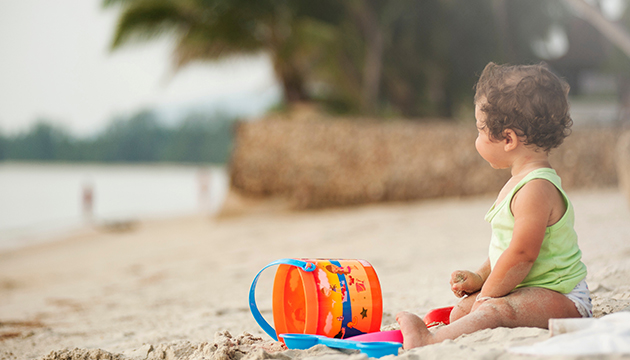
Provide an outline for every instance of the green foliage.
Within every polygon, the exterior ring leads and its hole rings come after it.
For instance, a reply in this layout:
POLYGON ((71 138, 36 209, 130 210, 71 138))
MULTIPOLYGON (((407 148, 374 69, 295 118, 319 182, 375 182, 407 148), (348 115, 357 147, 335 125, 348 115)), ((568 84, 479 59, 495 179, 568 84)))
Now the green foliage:
POLYGON ((404 116, 451 116, 461 102, 471 102, 472 87, 476 79, 476 74, 491 60, 497 60, 499 53, 492 10, 489 2, 482 0, 466 0, 437 3, 433 2, 423 4, 416 2, 409 5, 404 14, 392 27, 391 41, 385 53, 384 60, 382 99, 390 103, 404 116))
POLYGON ((232 119, 221 116, 211 117, 205 114, 193 114, 189 116, 176 127, 170 128, 160 124, 156 115, 149 111, 143 111, 128 118, 115 119, 105 130, 93 137, 80 139, 73 137, 66 130, 51 125, 43 119, 26 132, 13 136, 4 136, 0 134, 0 160, 34 161, 111 162, 174 162, 223 164, 227 162, 230 153, 232 137, 232 119))
POLYGON ((231 148, 230 137, 225 135, 230 134, 232 129, 232 122, 225 119, 221 119, 213 121, 208 121, 207 116, 200 114, 190 114, 170 136, 170 140, 164 150, 163 159, 167 161, 180 162, 190 162, 201 163, 206 162, 223 163, 227 161, 231 148))
POLYGON ((135 115, 128 120, 120 119, 115 120, 108 126, 95 144, 104 161, 114 161, 122 159, 132 162, 153 162, 161 159, 161 153, 167 142, 169 135, 166 129, 162 128, 154 114, 148 111, 144 111, 135 115))
MULTIPOLYGON (((276 75, 283 87, 285 102, 317 101, 332 111, 373 115, 392 115, 410 117, 450 117, 471 102, 476 76, 488 62, 533 63, 540 61, 541 51, 534 52, 534 44, 540 50, 553 29, 566 26, 575 15, 563 0, 317 0, 103 0, 103 6, 120 8, 120 19, 113 41, 113 49, 133 39, 144 40, 165 36, 174 36, 177 45, 174 51, 175 66, 180 67, 194 60, 212 60, 222 57, 264 51, 270 55, 276 75)), ((627 59, 613 59, 608 67, 623 70, 627 59)))
POLYGON ((530 62, 538 61, 531 48, 532 42, 546 37, 551 24, 559 24, 568 16, 561 0, 343 0, 102 0, 105 7, 117 7, 121 12, 113 44, 114 49, 133 39, 142 41, 163 36, 174 36, 177 45, 174 51, 175 64, 180 67, 193 60, 213 60, 221 57, 264 51, 271 56, 276 74, 284 89, 285 103, 316 100, 334 111, 375 115, 392 114, 410 117, 429 116, 449 117, 470 100, 475 77, 489 61, 530 62))
POLYGON ((4 135, 0 133, 0 161, 4 160, 5 159, 7 154, 6 155, 7 140, 4 135))
POLYGON ((153 0, 149 1, 132 1, 128 2, 127 10, 121 17, 118 23, 118 27, 124 27, 134 30, 125 32, 117 32, 113 38, 112 47, 115 48, 128 41, 135 39, 141 41, 153 38, 161 35, 166 32, 172 32, 174 26, 177 26, 180 21, 186 17, 185 10, 182 6, 178 6, 178 2, 165 0, 153 0))
POLYGON ((61 157, 71 157, 74 150, 74 144, 69 134, 63 129, 54 127, 41 118, 32 128, 29 132, 22 134, 12 138, 5 137, 3 140, 2 151, 4 159, 25 160, 37 159, 42 160, 52 160, 61 157))

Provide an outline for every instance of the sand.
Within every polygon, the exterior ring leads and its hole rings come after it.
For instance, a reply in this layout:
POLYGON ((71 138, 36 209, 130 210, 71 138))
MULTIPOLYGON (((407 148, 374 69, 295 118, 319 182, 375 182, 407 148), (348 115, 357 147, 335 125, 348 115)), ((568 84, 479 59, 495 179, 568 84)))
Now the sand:
MULTIPOLYGON (((0 359, 214 359, 219 360, 260 359, 305 359, 315 357, 326 360, 365 359, 365 355, 318 346, 307 351, 285 350, 263 333, 249 312, 247 298, 252 279, 261 268, 271 261, 286 257, 359 258, 372 263, 379 275, 384 297, 384 329, 395 328, 394 314, 403 309, 423 315, 430 309, 455 304, 457 300, 450 291, 448 281, 453 269, 476 269, 486 258, 490 229, 483 217, 494 199, 490 195, 461 199, 454 198, 407 203, 390 203, 350 208, 295 212, 261 204, 218 218, 204 216, 140 222, 137 226, 120 229, 93 228, 67 238, 26 248, 0 253, 0 359)), ((630 211, 626 200, 617 189, 569 192, 576 209, 576 224, 597 316, 619 311, 630 305, 630 211)), ((549 338, 548 330, 531 328, 482 330, 438 345, 400 352, 403 359, 497 359, 530 357, 508 353, 508 347, 539 342, 549 338)), ((274 269, 269 269, 262 277, 257 291, 259 306, 267 319, 271 318, 271 289, 274 269)), ((620 355, 607 355, 602 358, 616 358, 620 355)))

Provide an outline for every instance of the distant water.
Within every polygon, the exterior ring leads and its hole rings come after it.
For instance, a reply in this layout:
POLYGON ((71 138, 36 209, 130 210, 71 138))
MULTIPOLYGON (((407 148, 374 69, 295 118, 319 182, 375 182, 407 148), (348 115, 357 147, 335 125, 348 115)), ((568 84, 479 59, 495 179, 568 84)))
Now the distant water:
POLYGON ((184 216, 201 213, 211 214, 218 211, 227 193, 228 179, 225 168, 166 165, 113 165, 0 163, 0 250, 24 246, 77 230, 88 224, 90 219, 95 223, 111 222, 184 216), (87 212, 89 205, 84 199, 89 198, 91 192, 92 212, 87 212))

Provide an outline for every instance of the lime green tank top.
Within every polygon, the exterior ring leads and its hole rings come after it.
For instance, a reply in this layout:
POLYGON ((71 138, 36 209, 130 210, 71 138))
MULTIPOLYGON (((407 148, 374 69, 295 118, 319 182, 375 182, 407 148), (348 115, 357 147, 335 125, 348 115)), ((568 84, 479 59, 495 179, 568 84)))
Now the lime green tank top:
POLYGON ((486 215, 485 220, 491 223, 492 236, 489 248, 489 259, 493 270, 500 256, 508 247, 512 238, 514 225, 514 217, 511 211, 510 204, 515 194, 528 182, 534 179, 544 179, 550 181, 561 193, 565 202, 567 209, 562 218, 556 223, 551 226, 547 227, 539 255, 525 279, 516 287, 541 287, 557 291, 565 294, 570 292, 587 274, 586 266, 581 262, 581 252, 577 243, 577 235, 574 229, 574 210, 565 192, 561 187, 561 179, 553 169, 547 168, 541 168, 532 171, 523 178, 499 204, 495 203, 486 215))

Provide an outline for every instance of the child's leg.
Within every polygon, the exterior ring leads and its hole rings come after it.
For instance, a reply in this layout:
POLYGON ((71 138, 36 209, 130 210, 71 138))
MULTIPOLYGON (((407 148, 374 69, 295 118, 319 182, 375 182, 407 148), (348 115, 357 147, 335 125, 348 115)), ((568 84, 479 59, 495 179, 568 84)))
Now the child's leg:
POLYGON ((466 297, 461 299, 451 312, 449 320, 451 323, 463 317, 464 316, 469 314, 474 304, 476 296, 477 296, 478 292, 470 295, 466 297))
POLYGON ((519 289, 504 297, 485 301, 474 311, 451 324, 438 329, 433 333, 429 332, 421 319, 415 315, 405 312, 399 313, 396 318, 400 325, 404 340, 403 347, 407 349, 440 342, 447 339, 454 339, 464 334, 468 334, 483 329, 501 327, 517 327, 521 326, 547 328, 549 318, 562 318, 581 317, 573 302, 563 294, 547 289, 530 287, 519 289))

